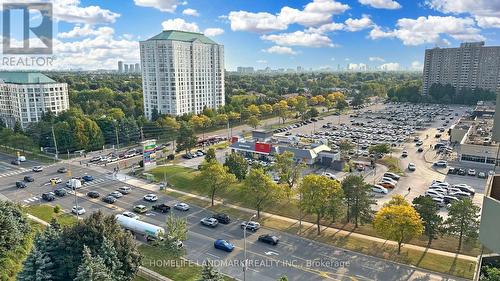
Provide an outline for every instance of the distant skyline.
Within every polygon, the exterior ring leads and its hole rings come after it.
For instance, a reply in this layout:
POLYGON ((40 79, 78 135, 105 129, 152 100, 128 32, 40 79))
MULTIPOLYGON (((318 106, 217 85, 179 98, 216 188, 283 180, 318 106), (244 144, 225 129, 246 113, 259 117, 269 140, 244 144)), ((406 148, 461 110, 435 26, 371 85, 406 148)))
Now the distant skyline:
MULTIPOLYGON (((166 29, 202 32, 225 47, 226 70, 235 70, 239 66, 251 66, 257 69, 268 68, 295 68, 299 65, 305 69, 330 68, 335 70, 339 67, 346 69, 349 63, 353 69, 422 70, 425 49, 435 47, 455 47, 466 41, 485 41, 487 45, 500 45, 500 1, 480 0, 354 0, 347 1, 321 0, 298 1, 266 0, 220 0, 216 1, 194 0, 183 1, 171 0, 121 0, 117 1, 77 0, 53 0, 56 29, 54 43, 55 69, 61 70, 68 69, 116 69, 118 60, 130 63, 139 62, 139 41, 148 39, 166 29)), ((26 2, 22 0, 12 0, 8 2, 26 2)))

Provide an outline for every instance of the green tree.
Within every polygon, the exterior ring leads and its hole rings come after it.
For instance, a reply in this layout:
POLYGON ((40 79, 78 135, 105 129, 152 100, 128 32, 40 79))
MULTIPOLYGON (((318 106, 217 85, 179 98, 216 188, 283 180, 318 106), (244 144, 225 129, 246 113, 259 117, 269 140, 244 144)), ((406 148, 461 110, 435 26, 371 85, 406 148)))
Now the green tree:
POLYGON ((289 280, 287 276, 285 275, 281 276, 277 281, 288 281, 289 280))
POLYGON ((341 156, 341 157, 345 159, 347 156, 349 151, 355 148, 355 144, 353 144, 350 140, 344 139, 343 139, 338 144, 341 156))
POLYGON ((99 250, 98 255, 102 260, 104 264, 109 271, 113 278, 117 280, 124 280, 124 273, 121 268, 122 264, 119 258, 114 246, 112 242, 105 237, 104 236, 101 246, 99 250))
POLYGON ((281 119, 283 124, 285 123, 286 119, 290 116, 290 112, 288 107, 288 103, 284 100, 281 100, 273 105, 273 110, 281 119))
POLYGON ((297 104, 295 107, 295 108, 300 115, 302 120, 306 119, 306 115, 305 114, 309 108, 307 100, 304 96, 298 96, 297 99, 297 104))
POLYGON ((481 269, 481 275, 479 279, 479 280, 484 281, 500 281, 500 268, 497 267, 487 266, 485 268, 481 269))
POLYGON ((248 163, 244 158, 244 157, 236 153, 231 153, 226 158, 224 165, 228 168, 228 172, 235 175, 236 179, 240 181, 244 180, 247 174, 248 168, 248 163))
POLYGON ((190 126, 185 122, 181 122, 180 128, 179 130, 179 134, 177 138, 177 151, 183 151, 181 150, 189 151, 196 146, 197 142, 197 138, 194 134, 194 132, 190 126))
POLYGON ((396 195, 376 213, 373 221, 373 225, 376 231, 383 237, 387 239, 396 241, 398 244, 398 256, 401 252, 402 244, 407 242, 416 237, 419 237, 423 232, 424 228, 420 217, 417 211, 400 195, 396 195))
POLYGON ((421 218, 424 225, 424 233, 428 238, 428 244, 430 247, 432 240, 437 239, 438 234, 442 233, 443 229, 443 218, 438 214, 439 208, 435 202, 431 197, 427 196, 420 196, 415 198, 412 202, 415 209, 419 214, 421 218))
POLYGON ((293 157, 295 157, 293 153, 288 151, 285 152, 277 155, 275 163, 273 166, 273 170, 276 172, 280 179, 279 182, 281 184, 286 184, 289 188, 288 192, 289 196, 293 187, 299 182, 302 175, 302 172, 305 166, 301 161, 295 161, 293 157))
POLYGON ((13 133, 23 133, 23 130, 20 122, 18 121, 16 121, 14 127, 13 131, 15 132, 13 133))
POLYGON ((79 267, 74 281, 111 281, 113 280, 110 275, 110 271, 106 267, 103 260, 100 256, 92 256, 90 249, 84 244, 83 251, 82 262, 79 267))
POLYGON ((324 176, 314 174, 310 174, 305 176, 299 189, 299 193, 301 197, 300 208, 307 214, 315 215, 318 235, 321 233, 321 220, 328 215, 334 218, 338 215, 340 206, 342 206, 341 200, 342 202, 343 193, 339 183, 324 176))
POLYGON ((377 203, 372 197, 371 194, 371 189, 370 185, 366 184, 362 176, 354 175, 348 175, 342 182, 342 187, 344 195, 344 201, 347 208, 347 221, 351 222, 353 220, 357 229, 359 220, 362 223, 370 222, 373 216, 372 210, 371 206, 377 203))
POLYGON ((20 207, 9 201, 1 200, 0 201, 0 265, 2 265, 2 261, 11 251, 24 244, 31 229, 26 217, 20 207))
POLYGON ((336 102, 336 106, 335 106, 337 110, 342 111, 346 108, 348 107, 348 103, 343 99, 341 99, 336 102))
POLYGON ((203 266, 200 279, 197 280, 199 281, 223 281, 224 277, 218 270, 213 267, 212 262, 211 262, 207 260, 207 261, 203 263, 203 266))
POLYGON ((166 226, 167 232, 164 236, 163 239, 156 242, 156 245, 163 249, 171 255, 177 257, 181 257, 184 253, 184 248, 180 246, 180 242, 187 240, 187 234, 188 230, 187 225, 187 220, 184 218, 177 217, 171 214, 166 217, 166 226))
POLYGON ((215 149, 213 148, 209 148, 206 153, 205 158, 205 160, 206 162, 217 161, 216 156, 215 149))
POLYGON ((47 281, 54 280, 50 270, 53 266, 50 256, 48 256, 37 248, 38 247, 34 246, 30 254, 26 260, 25 259, 23 270, 17 275, 17 280, 22 281, 47 281))
POLYGON ((246 196, 248 196, 248 201, 256 208, 257 212, 257 217, 260 218, 260 213, 262 209, 270 203, 279 198, 280 194, 279 189, 276 183, 274 183, 270 176, 261 168, 256 168, 252 167, 249 172, 243 183, 243 187, 246 192, 246 196))
POLYGON ((251 115, 247 122, 248 122, 248 123, 251 127, 255 129, 260 125, 260 121, 258 117, 257 119, 257 116, 253 115, 251 115))
POLYGON ((391 152, 391 148, 387 143, 383 143, 381 144, 377 144, 369 147, 369 153, 374 154, 380 157, 380 156, 384 156, 383 155, 391 152))
POLYGON ((201 171, 197 177, 197 180, 204 189, 206 189, 211 199, 212 206, 214 206, 214 202, 216 193, 220 192, 235 182, 236 182, 236 176, 228 172, 228 168, 216 161, 209 161, 202 165, 201 171))
POLYGON ((458 251, 460 251, 464 237, 470 240, 477 239, 479 226, 480 207, 476 205, 469 199, 465 199, 452 203, 448 210, 448 217, 445 222, 446 233, 456 235, 459 237, 458 247, 458 251))

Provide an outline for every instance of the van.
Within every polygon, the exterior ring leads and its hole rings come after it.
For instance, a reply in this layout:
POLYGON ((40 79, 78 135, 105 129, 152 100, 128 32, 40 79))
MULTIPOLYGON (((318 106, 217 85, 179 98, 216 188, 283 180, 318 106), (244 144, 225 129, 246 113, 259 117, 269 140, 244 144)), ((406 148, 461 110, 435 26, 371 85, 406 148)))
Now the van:
POLYGON ((19 162, 25 162, 26 161, 26 157, 24 156, 19 156, 18 159, 19 162))
POLYGON ((125 195, 125 194, 129 194, 131 190, 131 187, 127 186, 121 186, 123 187, 119 187, 117 190, 121 193, 125 195))

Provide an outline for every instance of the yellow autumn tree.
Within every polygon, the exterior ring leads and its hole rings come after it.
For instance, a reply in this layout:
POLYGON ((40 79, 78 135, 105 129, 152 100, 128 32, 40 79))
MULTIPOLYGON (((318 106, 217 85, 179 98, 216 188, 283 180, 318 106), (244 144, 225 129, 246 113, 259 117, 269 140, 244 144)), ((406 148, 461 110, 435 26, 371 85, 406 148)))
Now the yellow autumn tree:
POLYGON ((374 228, 380 235, 389 240, 397 241, 398 245, 398 256, 400 253, 402 244, 407 242, 416 237, 422 235, 424 228, 422 221, 417 211, 400 195, 396 195, 377 212, 373 221, 374 228))

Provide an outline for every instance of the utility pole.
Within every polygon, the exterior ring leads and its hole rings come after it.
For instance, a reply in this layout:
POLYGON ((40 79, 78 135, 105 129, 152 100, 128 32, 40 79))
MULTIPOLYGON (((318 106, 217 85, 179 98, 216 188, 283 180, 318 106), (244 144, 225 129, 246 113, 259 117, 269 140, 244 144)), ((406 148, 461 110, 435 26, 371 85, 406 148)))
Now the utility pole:
POLYGON ((141 125, 140 129, 141 141, 144 141, 143 127, 141 125))
MULTIPOLYGON (((118 129, 116 125, 115 126, 115 131, 116 141, 117 149, 119 149, 119 144, 118 129)), ((141 131, 142 133, 142 130, 141 131)))
POLYGON ((54 143, 55 149, 55 158, 57 161, 58 157, 58 152, 57 143, 54 130, 54 126, 52 125, 51 129, 54 143))

